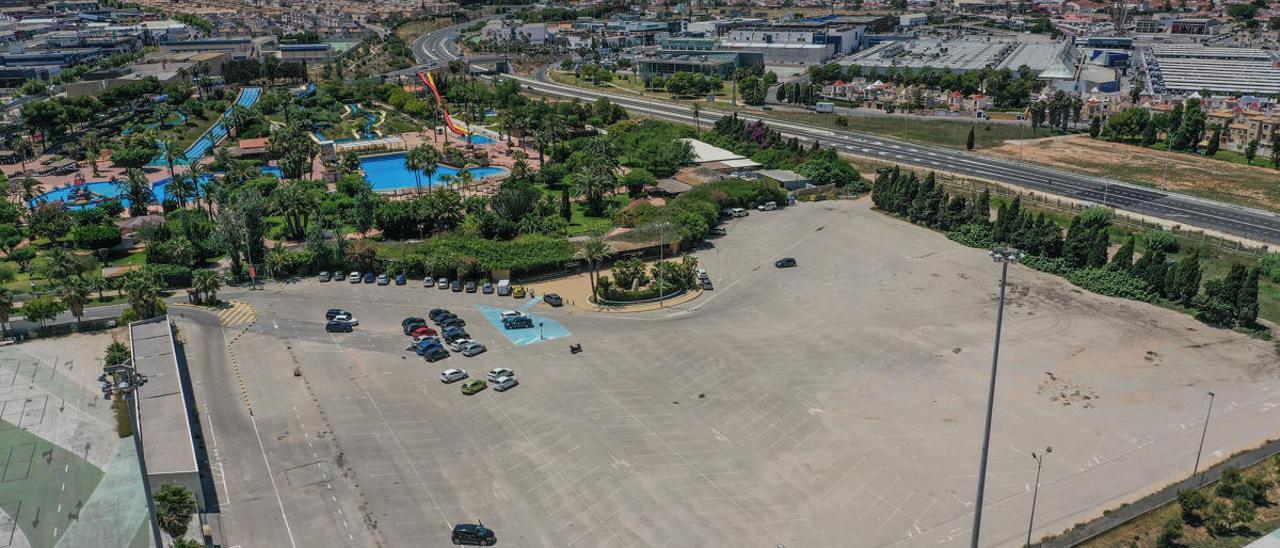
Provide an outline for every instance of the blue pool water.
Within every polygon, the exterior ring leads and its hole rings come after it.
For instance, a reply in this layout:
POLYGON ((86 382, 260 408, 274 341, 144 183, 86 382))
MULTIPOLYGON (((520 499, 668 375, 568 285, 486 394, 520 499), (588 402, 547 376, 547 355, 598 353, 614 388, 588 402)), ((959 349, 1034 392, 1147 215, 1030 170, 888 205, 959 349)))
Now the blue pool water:
MULTIPOLYGON (((501 319, 501 312, 507 309, 483 305, 477 305, 477 310, 501 333, 512 343, 518 346, 522 346, 571 336, 571 332, 557 321, 534 314, 528 314, 534 323, 534 328, 509 330, 504 328, 501 319), (538 323, 542 324, 540 337, 538 323)), ((520 311, 525 312, 540 301, 530 298, 527 303, 519 307, 520 311)), ((517 300, 514 304, 520 304, 517 300)))
MULTIPOLYGON (((84 209, 119 196, 122 190, 115 184, 109 181, 96 181, 81 185, 95 195, 96 202, 83 205, 79 205, 67 202, 63 204, 70 209, 84 209)), ((66 201, 70 199, 73 188, 62 187, 38 196, 31 201, 33 205, 48 202, 66 201)), ((152 189, 158 203, 162 203, 168 196, 166 190, 170 179, 166 178, 153 184, 152 189)), ((263 174, 270 174, 283 179, 282 171, 277 166, 265 166, 260 169, 263 174)), ((202 178, 203 183, 212 179, 212 175, 207 175, 202 178)), ((122 200, 122 204, 128 208, 129 200, 122 200)))
POLYGON ((260 169, 261 173, 266 174, 274 175, 278 178, 283 179, 283 174, 282 170, 278 167, 274 166, 265 166, 260 169))
MULTIPOLYGON (((186 165, 193 161, 198 161, 206 156, 211 149, 228 134, 227 118, 232 110, 228 109, 217 122, 198 139, 188 147, 184 153, 185 158, 175 162, 175 164, 186 165)), ((256 103, 261 94, 261 88, 243 88, 236 102, 240 106, 247 108, 256 103)), ((155 166, 167 166, 166 158, 162 155, 149 164, 155 166)))
MULTIPOLYGON (((405 167, 405 153, 387 155, 367 156, 360 159, 361 166, 365 173, 366 180, 370 182, 374 190, 391 190, 415 187, 415 174, 405 167)), ((441 183, 442 178, 447 175, 456 176, 460 170, 439 164, 436 171, 429 180, 423 176, 421 184, 424 188, 441 183)), ((476 180, 499 174, 507 173, 507 169, 496 167, 484 167, 467 169, 476 180)))
POLYGON ((476 145, 485 145, 494 144, 495 140, 489 137, 484 135, 473 134, 468 136, 468 140, 471 144, 476 145))

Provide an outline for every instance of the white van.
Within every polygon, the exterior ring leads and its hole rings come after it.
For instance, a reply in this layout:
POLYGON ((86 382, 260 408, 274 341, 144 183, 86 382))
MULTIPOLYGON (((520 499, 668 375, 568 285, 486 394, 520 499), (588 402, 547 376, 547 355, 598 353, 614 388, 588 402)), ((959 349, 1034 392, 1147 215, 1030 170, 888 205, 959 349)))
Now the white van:
POLYGON ((512 290, 510 282, 508 279, 503 279, 498 282, 496 291, 498 296, 508 296, 511 294, 512 290))
POLYGON ((777 205, 775 201, 771 201, 760 205, 756 207, 760 211, 772 211, 777 209, 777 205))

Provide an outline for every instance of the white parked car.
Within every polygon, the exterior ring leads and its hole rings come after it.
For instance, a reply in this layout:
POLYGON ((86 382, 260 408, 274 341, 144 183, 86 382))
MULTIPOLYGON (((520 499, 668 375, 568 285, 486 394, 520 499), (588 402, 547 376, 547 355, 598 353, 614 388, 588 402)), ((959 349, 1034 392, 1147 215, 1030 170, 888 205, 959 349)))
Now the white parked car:
POLYGON ((348 281, 353 284, 360 283, 361 279, 361 273, 353 271, 348 275, 348 281))
POLYGON ((515 372, 506 368, 495 368, 488 373, 488 379, 492 382, 496 382, 499 378, 508 377, 515 378, 515 372))
POLYGON ((428 276, 423 279, 423 287, 429 288, 433 287, 435 284, 433 277, 428 276))
POLYGON ((440 378, 441 382, 447 384, 468 378, 468 374, 467 371, 460 369, 448 369, 440 373, 440 378))
POLYGON ((514 377, 499 377, 493 381, 493 387, 495 391, 502 392, 514 387, 518 385, 518 380, 514 377))
POLYGON ((701 279, 705 279, 709 277, 706 270, 701 268, 699 268, 696 272, 698 278, 701 279))
POLYGON ((475 342, 468 338, 459 338, 449 343, 448 345, 450 349, 456 352, 460 352, 463 346, 468 343, 472 343, 475 342))
POLYGON ((501 320, 504 320, 508 318, 520 317, 524 315, 522 312, 514 310, 507 310, 502 312, 501 313, 501 320))
POLYGON ((771 201, 760 205, 756 208, 760 211, 772 211, 777 209, 777 205, 776 202, 771 201))
POLYGON ((339 321, 348 323, 354 326, 359 326, 359 320, 348 312, 349 313, 344 313, 334 316, 333 321, 339 321))
POLYGON ((731 213, 732 217, 745 217, 749 215, 748 211, 742 208, 732 208, 731 213))
POLYGON ((442 277, 437 280, 437 289, 448 289, 449 285, 449 282, 447 278, 442 277))

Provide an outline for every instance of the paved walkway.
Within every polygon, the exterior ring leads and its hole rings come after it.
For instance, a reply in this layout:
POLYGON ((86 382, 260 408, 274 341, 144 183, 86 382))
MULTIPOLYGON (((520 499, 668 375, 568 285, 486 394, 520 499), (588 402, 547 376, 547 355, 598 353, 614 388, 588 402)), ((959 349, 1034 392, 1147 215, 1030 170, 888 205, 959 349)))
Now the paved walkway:
MULTIPOLYGON (((533 290, 539 298, 548 293, 556 293, 562 297, 569 312, 590 312, 633 313, 650 311, 677 306, 693 300, 702 295, 703 291, 698 289, 665 301, 623 306, 602 306, 591 303, 589 299, 591 292, 589 276, 585 273, 576 275, 526 284, 522 284, 528 289, 533 290)), ((611 269, 600 270, 600 276, 611 276, 611 269)), ((548 306, 543 303, 538 306, 548 306)))

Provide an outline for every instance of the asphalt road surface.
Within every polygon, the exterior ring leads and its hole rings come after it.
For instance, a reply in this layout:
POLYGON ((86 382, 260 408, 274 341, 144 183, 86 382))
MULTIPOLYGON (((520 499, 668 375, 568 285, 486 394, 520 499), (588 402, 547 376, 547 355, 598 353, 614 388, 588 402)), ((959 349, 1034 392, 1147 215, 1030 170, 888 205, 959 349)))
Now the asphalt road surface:
MULTIPOLYGON (((1211 230, 1267 243, 1280 243, 1280 216, 1273 213, 1047 168, 992 158, 957 150, 921 145, 869 134, 821 129, 759 116, 738 114, 745 120, 760 119, 789 137, 795 137, 805 142, 817 141, 853 154, 877 158, 888 163, 903 163, 1016 185, 1032 190, 1107 206, 1192 227, 1211 230)), ((692 111, 684 105, 619 93, 590 90, 554 83, 548 76, 549 67, 544 67, 529 77, 512 76, 528 89, 548 95, 589 100, 605 97, 633 112, 677 122, 693 123, 692 111)), ((457 27, 452 27, 423 36, 414 43, 414 51, 419 60, 449 61, 460 58, 456 43, 457 27)), ((705 107, 700 114, 702 123, 711 123, 728 113, 705 107)))

